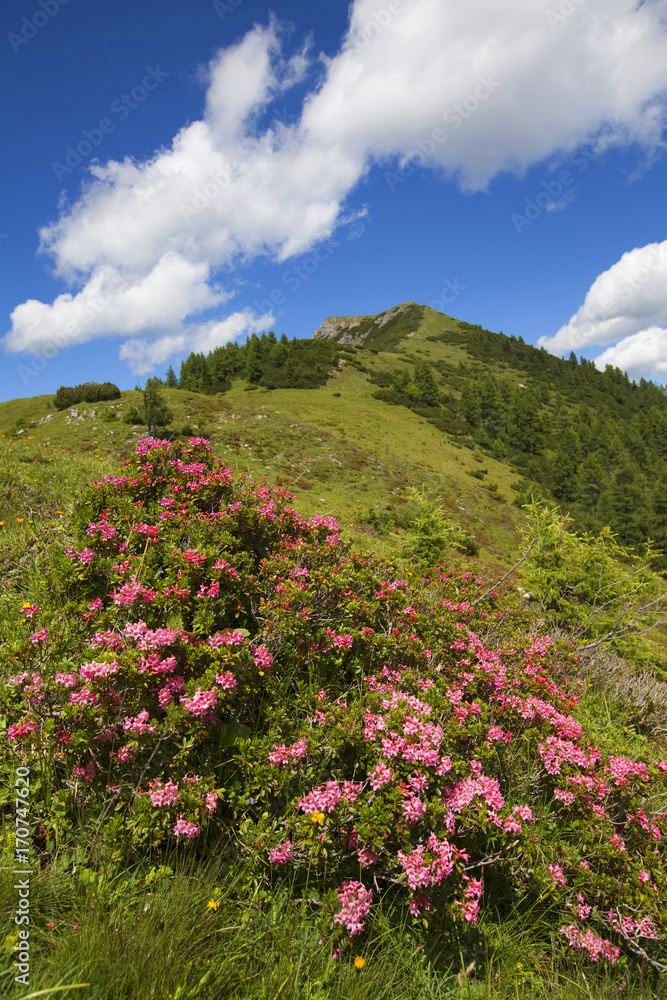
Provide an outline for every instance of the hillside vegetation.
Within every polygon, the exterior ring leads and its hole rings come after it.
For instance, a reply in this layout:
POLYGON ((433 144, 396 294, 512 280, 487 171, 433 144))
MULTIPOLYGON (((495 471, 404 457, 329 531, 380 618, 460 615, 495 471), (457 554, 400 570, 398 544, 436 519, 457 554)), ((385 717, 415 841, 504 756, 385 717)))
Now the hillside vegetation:
MULTIPOLYGON (((556 458, 549 420, 577 414, 585 382, 605 397, 605 375, 562 361, 542 392, 525 345, 506 337, 509 360, 476 357, 490 336, 412 302, 380 316, 331 321, 333 335, 291 345, 278 365, 280 341, 270 335, 186 363, 181 375, 215 368, 230 387, 219 392, 164 386, 160 442, 135 423, 148 404, 140 390, 58 412, 49 396, 0 404, 0 637, 0 767, 4 772, 1 900, 8 914, 17 907, 11 865, 31 863, 30 990, 89 983, 62 995, 105 997, 437 998, 660 997, 667 960, 664 945, 667 814, 667 698, 661 625, 664 585, 643 535, 632 548, 609 528, 576 520, 528 492, 549 489, 528 466, 532 456, 548 467, 556 458), (500 414, 491 431, 466 386, 493 380, 500 414), (538 401, 520 442, 516 418, 528 391, 538 401), (14 796, 16 767, 29 771, 29 805, 14 796), (18 852, 14 822, 30 822, 29 846, 18 852), (294 386, 312 362, 313 388, 294 386), (269 389, 279 368, 290 387, 269 389)), ((633 413, 662 409, 654 386, 627 386, 633 413)), ((4 942, 8 984, 20 939, 13 929, 4 942)))

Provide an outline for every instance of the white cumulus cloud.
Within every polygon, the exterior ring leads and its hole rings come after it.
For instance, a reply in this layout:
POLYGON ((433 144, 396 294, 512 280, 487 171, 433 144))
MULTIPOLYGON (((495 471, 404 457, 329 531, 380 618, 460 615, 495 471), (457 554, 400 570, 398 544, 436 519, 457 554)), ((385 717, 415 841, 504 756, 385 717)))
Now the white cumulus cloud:
POLYGON ((664 328, 667 324, 667 240, 628 251, 618 261, 594 280, 581 307, 554 336, 540 338, 538 345, 557 355, 595 345, 611 345, 594 360, 601 369, 610 364, 634 375, 651 375, 667 370, 667 347, 664 328))
POLYGON ((606 350, 598 357, 594 359, 596 366, 602 370, 608 365, 619 368, 634 378, 649 377, 659 382, 663 381, 663 377, 667 371, 667 329, 655 326, 626 338, 606 350))
POLYGON ((97 337, 121 337, 121 355, 139 374, 177 354, 210 347, 255 330, 262 319, 247 309, 211 320, 233 296, 233 270, 261 256, 278 262, 306 251, 356 215, 345 201, 373 162, 392 167, 420 152, 422 164, 444 171, 468 190, 482 189, 501 171, 523 172, 531 164, 589 141, 614 121, 619 142, 639 141, 650 154, 657 148, 664 127, 667 80, 667 0, 587 0, 554 24, 547 0, 479 0, 465 5, 451 0, 353 0, 348 31, 336 56, 322 61, 320 83, 305 97, 301 115, 290 123, 259 124, 274 101, 314 68, 308 42, 287 57, 279 23, 256 26, 238 43, 219 52, 209 64, 203 117, 182 128, 168 145, 144 161, 125 160, 94 164, 79 199, 41 232, 41 249, 70 290, 49 304, 30 300, 16 306, 4 345, 7 351, 39 351, 52 342, 83 343, 97 337))

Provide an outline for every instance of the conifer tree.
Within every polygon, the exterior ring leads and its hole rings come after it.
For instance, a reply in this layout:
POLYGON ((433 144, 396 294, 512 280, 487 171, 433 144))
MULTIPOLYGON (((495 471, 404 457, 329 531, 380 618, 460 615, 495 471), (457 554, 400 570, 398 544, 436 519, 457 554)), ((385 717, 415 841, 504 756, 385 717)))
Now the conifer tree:
POLYGON ((164 398, 161 387, 163 383, 157 378, 149 378, 142 392, 143 398, 143 405, 141 414, 142 420, 146 425, 149 436, 156 437, 159 428, 165 427, 173 420, 173 415, 164 398))

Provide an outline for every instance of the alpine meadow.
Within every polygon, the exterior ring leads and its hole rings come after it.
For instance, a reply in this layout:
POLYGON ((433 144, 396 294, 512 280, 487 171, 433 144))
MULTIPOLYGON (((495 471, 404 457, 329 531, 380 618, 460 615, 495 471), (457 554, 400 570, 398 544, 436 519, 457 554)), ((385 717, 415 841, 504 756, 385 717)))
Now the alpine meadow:
POLYGON ((0 989, 2 1000, 667 1000, 667 0, 94 0, 4 0, 0 12, 4 97, 0 231, 0 989))
POLYGON ((9 979, 12 955, 29 956, 32 988, 94 997, 629 997, 661 995, 667 819, 665 503, 667 400, 654 382, 634 383, 618 370, 557 357, 409 301, 378 315, 329 318, 311 340, 288 340, 269 333, 197 355, 133 392, 91 383, 1 404, 2 636, 3 907, 12 911, 19 868, 30 861, 29 939, 19 921, 4 942, 9 979))

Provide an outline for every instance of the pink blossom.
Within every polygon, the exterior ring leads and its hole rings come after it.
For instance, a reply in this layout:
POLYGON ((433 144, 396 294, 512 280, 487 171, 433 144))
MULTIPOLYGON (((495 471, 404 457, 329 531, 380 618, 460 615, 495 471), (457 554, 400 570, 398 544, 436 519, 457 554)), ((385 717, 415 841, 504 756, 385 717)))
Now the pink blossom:
POLYGON ((84 680, 103 679, 113 675, 118 671, 119 667, 118 661, 114 659, 110 663, 102 662, 90 662, 83 665, 79 668, 79 674, 84 680))
POLYGON ((571 946, 578 950, 587 952, 591 961, 596 962, 602 957, 610 960, 612 964, 616 963, 620 955, 620 949, 612 945, 609 940, 599 938, 589 929, 584 933, 573 924, 560 928, 560 933, 566 937, 571 946))
POLYGON ((273 663, 273 658, 266 647, 262 645, 253 649, 253 659, 254 663, 257 668, 266 672, 270 669, 273 663))
POLYGON ((85 685, 79 692, 71 692, 69 700, 71 705, 78 705, 85 706, 95 704, 98 700, 97 694, 85 685))
POLYGON ((273 744, 273 751, 269 753, 268 758, 269 762, 275 766, 281 766, 287 764, 291 760, 301 760, 306 755, 307 749, 306 740, 302 738, 290 748, 284 745, 273 744))
POLYGON ((26 616, 26 619, 30 619, 37 613, 41 610, 40 606, 31 604, 19 608, 20 612, 26 616))
POLYGON ((217 691, 214 689, 207 691, 198 688, 193 697, 189 698, 185 697, 181 699, 181 705, 185 711, 196 716, 203 716, 215 708, 217 700, 217 691))
POLYGON ((288 839, 281 846, 269 850, 268 855, 271 862, 277 864, 285 864, 292 860, 292 842, 288 839))
POLYGON ((149 603, 154 601, 157 595, 155 590, 144 587, 140 582, 133 580, 121 586, 120 591, 112 591, 110 595, 117 606, 124 605, 128 606, 139 600, 149 603))
POLYGON ((334 922, 344 927, 348 934, 352 937, 360 933, 365 928, 365 919, 372 905, 373 891, 365 888, 362 883, 355 881, 350 881, 343 884, 338 891, 338 897, 342 908, 334 916, 334 922))
POLYGON ((559 789, 554 789, 554 797, 565 805, 568 806, 572 804, 576 801, 576 796, 571 792, 565 790, 559 789))
POLYGON ((175 805, 179 800, 178 783, 174 783, 171 778, 165 785, 157 779, 150 782, 148 794, 153 805, 158 807, 175 805))
POLYGON ((425 812, 427 807, 425 803, 417 796, 410 794, 405 799, 403 805, 403 812, 406 818, 412 825, 416 824, 425 812))
POLYGON ((147 710, 143 709, 136 717, 124 717, 123 728, 126 733, 138 734, 155 733, 156 725, 150 726, 148 722, 149 715, 147 710))
POLYGON ((212 649, 218 649, 220 646, 233 647, 241 645, 246 642, 246 638, 239 630, 226 630, 213 636, 207 640, 209 645, 212 649))
POLYGON ((30 638, 30 643, 35 644, 39 642, 48 643, 49 641, 49 631, 45 628, 33 634, 30 638))
POLYGON ((217 674, 215 678, 217 684, 224 690, 234 691, 236 688, 236 680, 231 671, 228 671, 223 674, 217 674))
POLYGON ((548 737, 545 744, 538 744, 538 751, 548 773, 553 774, 559 774, 563 763, 571 763, 586 768, 593 766, 597 757, 593 752, 590 757, 582 750, 570 741, 553 737, 548 737))
POLYGON ((95 556, 95 552, 91 549, 86 547, 79 554, 79 561, 85 565, 90 565, 94 560, 95 556))
POLYGON ((299 808, 305 813, 310 814, 320 811, 326 813, 331 812, 338 803, 341 797, 341 791, 338 782, 334 781, 328 781, 325 785, 321 785, 314 789, 301 799, 298 803, 299 808))
POLYGON ((161 708, 164 709, 172 702, 173 698, 172 692, 169 688, 165 686, 159 690, 158 695, 158 701, 161 708))
POLYGON ((206 799, 206 807, 210 814, 216 811, 218 803, 218 795, 216 789, 207 794, 206 799))
POLYGON ((10 742, 29 735, 39 730, 39 726, 35 720, 27 720, 27 721, 8 727, 8 739, 10 742))
POLYGON ((634 762, 625 757, 612 757, 609 758, 609 766, 604 770, 615 778, 615 784, 619 787, 624 787, 629 777, 637 776, 645 781, 649 780, 648 772, 646 766, 640 762, 634 762))
POLYGON ((616 834, 612 834, 609 839, 611 845, 614 850, 618 850, 623 853, 626 849, 626 846, 624 841, 621 837, 616 834))
POLYGON ((508 744, 511 743, 513 734, 510 732, 505 732, 501 727, 495 726, 491 726, 487 732, 487 742, 492 743, 498 741, 502 741, 508 744))
POLYGON ((556 864, 550 864, 548 868, 553 880, 554 884, 564 886, 566 885, 566 878, 560 865, 556 864))
POLYGON ((489 777, 481 776, 482 777, 465 779, 448 791, 443 799, 443 803, 454 813, 459 813, 466 807, 470 805, 475 797, 481 797, 489 809, 497 810, 503 807, 505 803, 499 789, 498 781, 489 777))
POLYGON ((232 578, 239 578, 240 574, 224 559, 220 559, 215 562, 212 569, 222 571, 232 578))
POLYGON ((577 903, 575 904, 575 908, 578 917, 582 922, 586 920, 592 911, 592 907, 586 903, 583 895, 579 894, 577 896, 577 903))
POLYGON ((384 761, 380 761, 376 766, 369 774, 371 787, 373 791, 377 791, 380 787, 394 780, 394 775, 390 767, 384 761))
POLYGON ((54 684, 60 685, 66 688, 71 688, 76 686, 80 679, 74 674, 67 674, 60 672, 56 672, 54 680, 54 684))
POLYGON ((481 898, 483 889, 481 880, 470 879, 464 873, 463 877, 468 883, 464 891, 464 901, 462 907, 462 916, 463 920, 469 923, 473 923, 477 921, 479 914, 479 902, 481 898))
POLYGON ((173 833, 177 836, 185 835, 190 841, 196 838, 200 832, 201 828, 200 826, 192 822, 187 822, 180 815, 173 829, 173 833))

